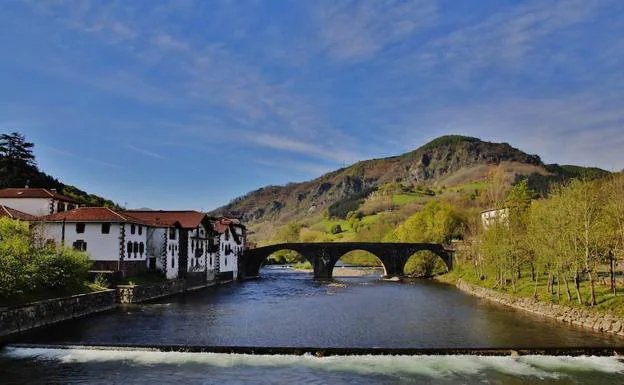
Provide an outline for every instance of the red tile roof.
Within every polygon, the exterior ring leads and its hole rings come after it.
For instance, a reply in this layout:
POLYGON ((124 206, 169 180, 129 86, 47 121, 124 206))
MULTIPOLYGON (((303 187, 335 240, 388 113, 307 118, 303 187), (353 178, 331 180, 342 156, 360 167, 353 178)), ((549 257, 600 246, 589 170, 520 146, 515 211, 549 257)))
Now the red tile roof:
POLYGON ((47 189, 41 188, 5 188, 0 190, 0 198, 44 198, 48 199, 52 198, 61 201, 73 203, 80 203, 71 198, 53 191, 47 189))
POLYGON ((34 221, 38 218, 34 216, 20 211, 9 207, 4 205, 0 205, 0 217, 7 217, 12 219, 16 219, 26 221, 34 221))
POLYGON ((239 226, 244 227, 240 222, 240 220, 234 218, 222 217, 211 217, 212 222, 213 221, 215 229, 219 234, 223 234, 230 226, 239 226))
POLYGON ((178 224, 180 227, 189 229, 198 227, 207 216, 205 213, 190 210, 184 211, 151 210, 150 210, 127 210, 126 213, 140 219, 146 223, 156 227, 169 227, 178 224))
POLYGON ((118 212, 108 208, 102 207, 83 207, 72 210, 45 216, 40 218, 41 221, 46 222, 59 222, 63 221, 72 222, 127 222, 141 224, 146 224, 144 221, 131 215, 129 215, 124 212, 118 212))

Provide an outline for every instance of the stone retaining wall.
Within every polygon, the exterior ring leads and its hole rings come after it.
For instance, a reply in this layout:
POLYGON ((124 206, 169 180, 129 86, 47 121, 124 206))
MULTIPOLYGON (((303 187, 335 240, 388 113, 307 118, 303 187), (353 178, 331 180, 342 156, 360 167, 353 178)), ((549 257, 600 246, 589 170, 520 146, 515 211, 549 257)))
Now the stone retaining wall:
POLYGON ((123 304, 138 303, 150 300, 169 296, 188 291, 192 291, 208 287, 214 285, 216 282, 203 283, 194 285, 190 282, 184 279, 177 279, 149 285, 132 286, 134 285, 117 285, 117 302, 123 304))
POLYGON ((88 315, 98 312, 115 308, 116 304, 115 290, 108 290, 104 291, 34 302, 23 306, 12 308, 0 308, 0 336, 6 336, 38 327, 88 315))
POLYGON ((555 319, 559 321, 586 328, 599 332, 603 332, 613 334, 624 337, 624 319, 615 316, 611 314, 588 309, 579 309, 574 307, 549 303, 530 298, 522 297, 517 297, 504 293, 470 284, 460 280, 456 285, 459 289, 472 295, 518 309, 555 319))

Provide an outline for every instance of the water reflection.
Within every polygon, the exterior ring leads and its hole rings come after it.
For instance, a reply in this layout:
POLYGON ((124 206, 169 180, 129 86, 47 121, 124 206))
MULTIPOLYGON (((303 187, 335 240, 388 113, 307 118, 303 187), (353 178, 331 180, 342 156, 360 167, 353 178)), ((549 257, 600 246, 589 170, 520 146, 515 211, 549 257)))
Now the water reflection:
POLYGON ((421 347, 606 346, 618 341, 615 337, 597 334, 567 326, 548 319, 489 303, 464 294, 452 287, 431 281, 418 281, 410 283, 383 282, 374 276, 338 278, 331 282, 316 282, 307 274, 280 268, 263 268, 260 280, 221 286, 145 304, 129 306, 95 316, 58 325, 30 335, 25 340, 40 342, 168 344, 265 346, 385 347, 421 347))

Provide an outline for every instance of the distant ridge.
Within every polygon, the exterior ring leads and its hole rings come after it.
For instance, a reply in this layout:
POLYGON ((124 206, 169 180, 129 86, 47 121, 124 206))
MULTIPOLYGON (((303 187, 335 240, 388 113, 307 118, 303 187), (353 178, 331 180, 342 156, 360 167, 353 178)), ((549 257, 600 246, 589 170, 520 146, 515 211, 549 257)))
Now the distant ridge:
POLYGON ((477 138, 458 135, 447 135, 435 139, 412 151, 392 157, 362 161, 347 167, 330 172, 310 181, 279 186, 265 186, 235 199, 228 204, 213 211, 213 214, 242 216, 246 222, 259 224, 270 220, 273 225, 285 224, 289 221, 320 214, 332 206, 363 198, 384 184, 397 183, 413 186, 418 185, 431 186, 452 185, 482 180, 494 165, 504 164, 506 170, 516 178, 529 176, 534 188, 541 189, 553 180, 562 180, 586 174, 592 177, 599 177, 610 174, 606 171, 598 168, 586 168, 568 165, 544 164, 538 155, 530 155, 506 143, 487 142, 477 138))

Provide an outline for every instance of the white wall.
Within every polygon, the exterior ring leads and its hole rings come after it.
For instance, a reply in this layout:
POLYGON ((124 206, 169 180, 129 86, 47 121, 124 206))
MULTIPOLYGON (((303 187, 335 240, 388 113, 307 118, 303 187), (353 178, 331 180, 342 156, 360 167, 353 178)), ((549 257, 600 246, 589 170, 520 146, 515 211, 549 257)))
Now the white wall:
POLYGON ((210 270, 214 270, 215 260, 214 255, 211 262, 210 259, 210 253, 208 252, 209 246, 209 233, 202 225, 197 229, 193 229, 188 232, 188 267, 190 272, 209 272, 210 270), (200 253, 196 252, 197 249, 201 249, 200 253))
MULTIPOLYGON (((124 255, 125 255, 124 260, 127 261, 147 261, 147 226, 143 225, 139 225, 127 223, 122 224, 122 226, 125 226, 124 255), (134 243, 143 243, 144 247, 144 252, 141 254, 140 252, 134 253, 136 252, 128 253, 127 250, 127 245, 130 241, 134 247, 134 243), (133 235, 131 229, 133 225, 134 227, 135 231, 133 235), (140 234, 138 233, 140 228, 140 234)), ((117 233, 117 237, 120 235, 117 233)))
MULTIPOLYGON (((76 224, 68 221, 65 225, 65 246, 71 247, 75 241, 81 240, 87 243, 87 251, 93 260, 110 261, 117 261, 119 258, 119 225, 112 222, 109 234, 101 234, 102 227, 101 223, 85 223, 85 229, 84 233, 76 233, 76 224)), ((62 223, 44 223, 42 234, 45 239, 53 239, 57 244, 61 244, 62 240, 62 223)))
MULTIPOLYGON (((43 198, 0 198, 0 204, 5 205, 12 208, 32 215, 39 216, 48 215, 54 213, 50 211, 50 204, 53 199, 43 198)), ((56 209, 56 202, 54 202, 54 209, 56 209)))
POLYGON ((180 231, 176 229, 170 228, 167 231, 166 259, 166 266, 165 270, 167 279, 173 279, 178 278, 179 270, 179 243, 180 231), (170 239, 169 234, 171 231, 175 232, 175 239, 170 239))
POLYGON ((239 237, 242 241, 241 244, 237 244, 230 232, 229 228, 221 235, 219 240, 220 244, 219 248, 220 268, 220 272, 233 272, 234 279, 237 279, 238 275, 238 255, 241 254, 244 248, 244 240, 241 228, 235 227, 236 230, 239 237), (229 250, 232 252, 227 253, 229 250))

